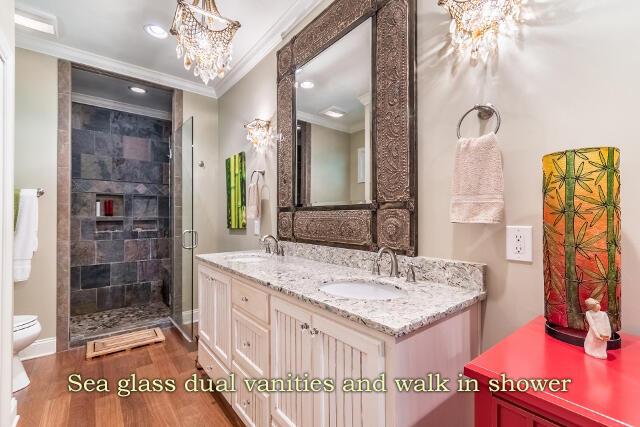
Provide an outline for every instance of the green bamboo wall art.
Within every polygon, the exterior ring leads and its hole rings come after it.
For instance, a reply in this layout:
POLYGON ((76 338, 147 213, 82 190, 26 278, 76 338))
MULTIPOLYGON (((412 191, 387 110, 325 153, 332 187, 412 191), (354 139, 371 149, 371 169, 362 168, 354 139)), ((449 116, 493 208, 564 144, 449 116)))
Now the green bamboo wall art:
POLYGON ((227 209, 227 228, 232 229, 246 229, 246 166, 245 153, 241 152, 226 159, 225 163, 226 177, 227 209))
POLYGON ((587 309, 584 302, 588 297, 600 301, 603 310, 607 310, 614 332, 621 328, 620 304, 621 292, 621 232, 619 150, 613 147, 595 147, 557 152, 543 157, 543 245, 545 314, 549 324, 581 331, 587 330, 584 314, 587 309))

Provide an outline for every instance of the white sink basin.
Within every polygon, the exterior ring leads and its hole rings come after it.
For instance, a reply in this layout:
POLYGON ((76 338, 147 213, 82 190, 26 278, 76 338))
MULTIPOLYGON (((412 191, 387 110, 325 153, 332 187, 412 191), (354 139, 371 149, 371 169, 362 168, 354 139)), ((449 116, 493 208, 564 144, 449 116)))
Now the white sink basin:
POLYGON ((255 263, 264 262, 268 260, 268 255, 250 254, 245 254, 241 255, 229 256, 225 259, 231 262, 246 263, 255 263))
POLYGON ((343 298, 366 300, 389 300, 399 298, 407 295, 406 291, 397 288, 391 285, 362 281, 346 281, 342 282, 336 282, 322 286, 320 290, 330 295, 343 298))

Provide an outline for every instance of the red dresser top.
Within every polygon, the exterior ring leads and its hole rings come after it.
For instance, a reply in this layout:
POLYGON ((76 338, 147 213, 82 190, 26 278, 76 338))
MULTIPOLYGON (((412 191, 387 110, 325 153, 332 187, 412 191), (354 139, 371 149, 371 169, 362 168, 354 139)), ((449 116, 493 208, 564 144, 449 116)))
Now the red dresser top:
POLYGON ((538 402, 548 408, 557 407, 606 425, 619 425, 640 426, 640 337, 622 333, 622 349, 610 351, 608 360, 601 360, 585 355, 582 347, 572 346, 546 335, 544 329, 545 321, 544 317, 538 317, 469 363, 465 367, 465 375, 486 383, 489 379, 499 378, 503 372, 510 379, 529 378, 568 378, 573 379, 566 392, 527 392, 525 398, 530 402, 538 402))

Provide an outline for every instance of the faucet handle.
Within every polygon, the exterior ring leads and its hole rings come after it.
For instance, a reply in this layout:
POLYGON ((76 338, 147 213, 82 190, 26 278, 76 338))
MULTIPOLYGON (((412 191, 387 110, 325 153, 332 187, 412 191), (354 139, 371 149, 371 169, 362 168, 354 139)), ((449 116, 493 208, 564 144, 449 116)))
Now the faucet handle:
POLYGON ((377 259, 375 259, 373 264, 372 273, 376 275, 380 275, 380 267, 379 260, 377 259))
POLYGON ((406 281, 408 282, 415 283, 416 281, 415 271, 415 267, 413 264, 409 264, 407 268, 406 281))

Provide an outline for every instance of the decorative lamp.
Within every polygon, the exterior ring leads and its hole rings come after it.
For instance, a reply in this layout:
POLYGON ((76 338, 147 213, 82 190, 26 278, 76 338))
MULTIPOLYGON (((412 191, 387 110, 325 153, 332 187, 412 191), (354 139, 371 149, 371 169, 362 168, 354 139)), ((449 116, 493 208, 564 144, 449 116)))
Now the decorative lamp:
POLYGON ((258 151, 264 151, 272 145, 275 138, 271 124, 269 120, 256 119, 245 125, 247 132, 247 140, 252 143, 253 147, 258 151))
POLYGON ((192 4, 183 0, 179 0, 170 33, 176 36, 178 43, 176 50, 178 58, 184 57, 184 66, 188 71, 194 64, 194 75, 200 77, 205 84, 216 77, 223 78, 230 65, 232 47, 231 43, 236 32, 241 26, 239 22, 224 17, 219 13, 214 0, 194 0, 192 4))
POLYGON ((613 146, 570 150, 543 156, 543 244, 545 316, 547 320, 547 333, 564 341, 582 346, 588 327, 584 314, 590 309, 585 304, 585 300, 592 299, 597 301, 608 315, 614 334, 608 344, 609 349, 618 348, 620 344, 619 332, 621 325, 620 315, 621 281, 621 249, 620 242, 621 232, 619 150, 613 146))
POLYGON ((498 36, 502 33, 508 34, 514 31, 516 25, 520 20, 521 5, 526 0, 439 0, 438 4, 444 7, 451 15, 450 31, 451 35, 451 44, 461 54, 471 49, 471 59, 475 62, 479 57, 485 63, 491 54, 497 50, 498 44, 498 36))

